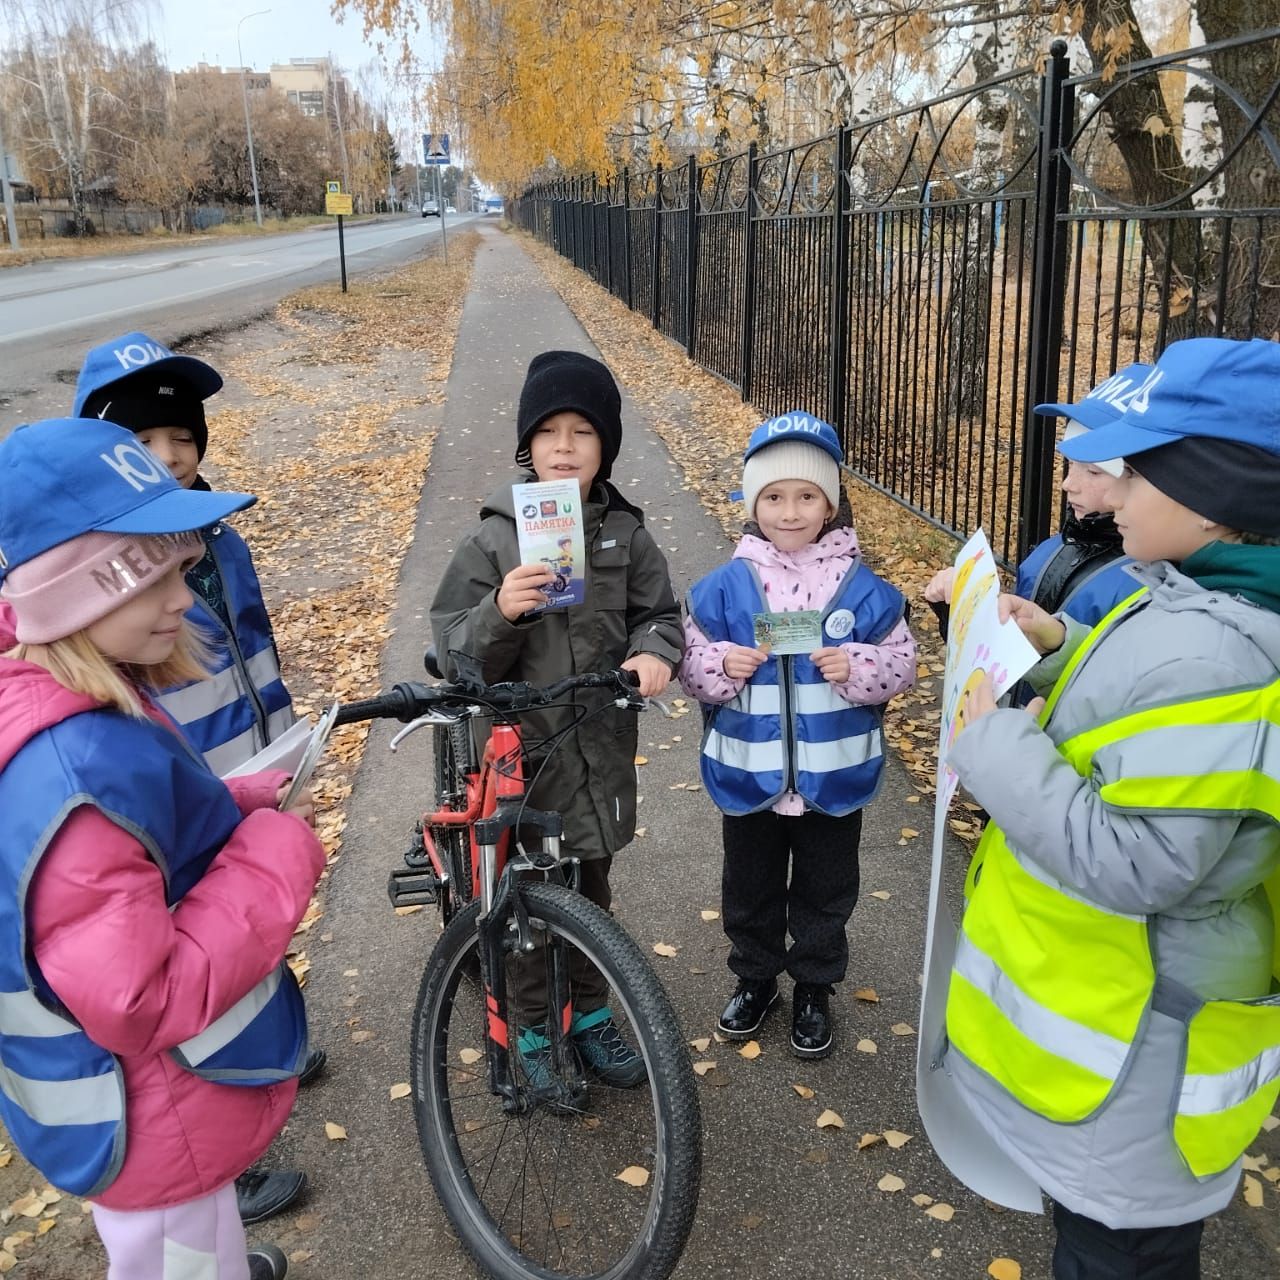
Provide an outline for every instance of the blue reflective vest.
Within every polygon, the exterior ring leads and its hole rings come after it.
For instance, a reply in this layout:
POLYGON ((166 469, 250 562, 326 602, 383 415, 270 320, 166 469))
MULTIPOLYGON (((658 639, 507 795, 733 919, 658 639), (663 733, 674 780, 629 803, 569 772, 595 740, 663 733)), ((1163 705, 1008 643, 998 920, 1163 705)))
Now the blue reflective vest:
POLYGON ((271 626, 247 544, 228 524, 218 524, 204 534, 221 578, 232 629, 198 596, 187 615, 211 649, 214 662, 209 678, 165 691, 157 700, 182 728, 216 774, 223 775, 251 758, 295 722, 290 695, 282 680, 271 626))
POLYGON ((1038 544, 1019 565, 1014 590, 1017 595, 1040 604, 1052 613, 1062 612, 1086 626, 1093 627, 1121 601, 1134 593, 1138 585, 1134 577, 1125 570, 1134 561, 1117 549, 1116 555, 1109 559, 1099 558, 1072 587, 1064 600, 1043 602, 1035 598, 1045 571, 1064 545, 1062 534, 1058 533, 1038 544))
MULTIPOLYGON (((882 777, 881 707, 851 705, 836 692, 806 654, 770 656, 734 698, 722 705, 705 705, 701 774, 708 793, 722 811, 735 816, 768 809, 790 790, 800 794, 809 809, 833 816, 848 814, 871 801, 882 777)), ((696 583, 687 597, 690 616, 708 640, 755 647, 753 615, 770 609, 755 569, 744 559, 733 559, 696 583)), ((823 645, 881 642, 903 618, 905 605, 902 595, 857 560, 823 610, 823 645)))
MULTIPOLYGON (((0 1053, 0 1118, 24 1156, 55 1185, 78 1196, 99 1193, 113 1182, 124 1160, 127 1128, 122 1070, 116 1056, 90 1039, 53 994, 30 953, 26 933, 26 895, 42 856, 73 809, 91 805, 139 841, 160 868, 171 908, 198 882, 242 819, 230 793, 175 731, 104 709, 80 713, 35 734, 0 773, 0 1053)), ((275 1083, 298 1074, 306 1053, 306 1024, 301 995, 289 968, 283 963, 211 1025, 170 1052, 179 1065, 210 1081, 249 1087, 275 1083)))

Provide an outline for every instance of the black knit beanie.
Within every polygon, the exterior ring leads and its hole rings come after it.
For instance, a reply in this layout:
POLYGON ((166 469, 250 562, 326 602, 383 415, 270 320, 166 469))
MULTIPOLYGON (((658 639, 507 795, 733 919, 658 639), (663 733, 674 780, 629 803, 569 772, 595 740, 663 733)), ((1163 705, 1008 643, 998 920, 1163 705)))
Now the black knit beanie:
POLYGON ((1171 443, 1126 457, 1127 464, 1157 489, 1197 514, 1233 530, 1271 537, 1280 536, 1280 455, 1258 446, 1209 437, 1186 436, 1171 443))
POLYGON ((161 371, 146 371, 116 381, 96 390, 86 401, 80 416, 100 418, 135 432, 161 427, 183 428, 190 431, 197 450, 198 459, 202 459, 207 449, 208 430, 202 397, 186 379, 167 376, 161 371))
POLYGON ((610 370, 600 361, 579 352, 555 350, 539 353, 530 363, 519 400, 515 460, 519 466, 532 467, 528 440, 535 429, 549 417, 564 411, 577 411, 592 424, 600 437, 602 462, 596 479, 607 480, 620 449, 622 433, 620 392, 610 370))

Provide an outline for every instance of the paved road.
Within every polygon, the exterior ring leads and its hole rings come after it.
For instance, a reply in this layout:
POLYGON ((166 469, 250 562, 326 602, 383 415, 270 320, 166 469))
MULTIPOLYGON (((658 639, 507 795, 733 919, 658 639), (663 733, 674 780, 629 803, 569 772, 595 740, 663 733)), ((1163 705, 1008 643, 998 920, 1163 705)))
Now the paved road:
MULTIPOLYGON (((54 261, 0 271, 0 438, 17 423, 64 411, 62 386, 73 381, 86 347, 124 329, 141 329, 172 345, 188 337, 243 321, 270 308, 280 297, 302 286, 338 278, 337 233, 324 227, 256 239, 198 241, 135 255, 54 261)), ((440 219, 404 215, 347 227, 345 239, 349 276, 412 259, 440 235, 440 219)), ((454 228, 472 220, 473 215, 460 215, 449 223, 454 228)))

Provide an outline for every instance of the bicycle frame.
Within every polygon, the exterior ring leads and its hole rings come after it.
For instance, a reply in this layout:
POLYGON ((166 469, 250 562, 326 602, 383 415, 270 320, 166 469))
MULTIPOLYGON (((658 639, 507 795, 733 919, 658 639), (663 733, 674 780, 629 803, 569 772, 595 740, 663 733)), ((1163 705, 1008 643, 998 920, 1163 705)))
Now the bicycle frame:
MULTIPOLYGON (((439 809, 424 814, 421 823, 424 849, 442 886, 449 872, 436 846, 435 829, 459 828, 467 832, 473 884, 481 901, 478 928, 486 1011, 485 1040, 490 1089, 515 1110, 525 1105, 511 1071, 503 939, 509 903, 516 928, 515 950, 527 954, 536 949, 524 904, 505 872, 516 869, 509 856, 513 830, 517 825, 540 832, 542 839, 541 859, 519 869, 539 871, 564 883, 560 864, 561 814, 528 808, 523 763, 522 738, 518 722, 498 719, 493 725, 479 768, 465 776, 465 809, 439 809)), ((558 950, 552 956, 549 1007, 559 1011, 551 1037, 555 1054, 567 1067, 570 1055, 568 1040, 572 1011, 566 966, 558 950)))

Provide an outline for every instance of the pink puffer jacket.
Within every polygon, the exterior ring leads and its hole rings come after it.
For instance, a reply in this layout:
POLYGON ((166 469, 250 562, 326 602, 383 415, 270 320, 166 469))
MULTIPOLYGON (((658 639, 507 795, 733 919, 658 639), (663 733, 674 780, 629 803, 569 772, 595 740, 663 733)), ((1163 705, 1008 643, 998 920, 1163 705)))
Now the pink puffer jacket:
MULTIPOLYGON (((167 1051, 221 1016, 280 962, 324 865, 324 848, 302 820, 274 809, 284 774, 269 771, 227 783, 245 818, 201 879, 172 911, 167 908, 161 872, 138 841, 93 808, 79 808, 68 817, 42 857, 28 896, 27 930, 35 958, 51 988, 92 1039, 118 1056, 124 1070, 127 1146, 121 1173, 96 1200, 106 1207, 123 1210, 166 1207, 206 1195, 229 1182, 257 1159, 284 1125, 296 1094, 296 1081, 256 1089, 209 1083, 177 1066, 167 1051)), ((96 704, 67 690, 39 665, 0 658, 0 769, 32 735, 96 704)), ((0 654, 13 647, 12 614, 0 604, 0 654)), ((154 718, 173 728, 158 709, 154 718)))

